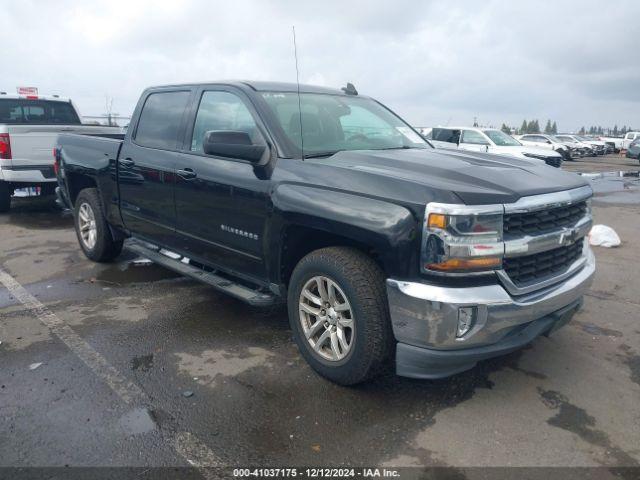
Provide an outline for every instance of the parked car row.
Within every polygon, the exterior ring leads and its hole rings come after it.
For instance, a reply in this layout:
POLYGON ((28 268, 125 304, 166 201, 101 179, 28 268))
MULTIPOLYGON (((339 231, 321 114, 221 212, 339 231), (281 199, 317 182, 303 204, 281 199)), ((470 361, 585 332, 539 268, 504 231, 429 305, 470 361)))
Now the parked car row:
POLYGON ((563 154, 564 158, 568 160, 585 157, 603 155, 614 152, 608 148, 605 142, 573 134, 558 134, 554 135, 548 134, 527 134, 518 137, 523 144, 528 145, 534 145, 553 150, 563 154))
POLYGON ((435 128, 421 128, 422 135, 429 140, 437 148, 457 149, 511 156, 533 160, 538 160, 555 167, 561 167, 564 154, 545 148, 541 148, 537 145, 530 146, 497 129, 470 127, 439 127, 435 128))
MULTIPOLYGON (((606 141, 575 134, 528 134, 511 136, 498 129, 475 127, 448 127, 420 128, 420 133, 438 148, 453 148, 471 151, 478 151, 498 154, 539 159, 552 166, 559 167, 563 160, 568 161, 585 157, 598 156, 613 153, 615 149, 614 145, 606 141)), ((627 135, 631 137, 635 134, 631 132, 627 135)), ((639 132, 637 138, 640 138, 639 132)))
POLYGON ((627 133, 622 137, 599 137, 599 140, 603 141, 613 149, 617 153, 622 150, 627 150, 633 142, 640 138, 640 132, 636 131, 632 131, 627 133))

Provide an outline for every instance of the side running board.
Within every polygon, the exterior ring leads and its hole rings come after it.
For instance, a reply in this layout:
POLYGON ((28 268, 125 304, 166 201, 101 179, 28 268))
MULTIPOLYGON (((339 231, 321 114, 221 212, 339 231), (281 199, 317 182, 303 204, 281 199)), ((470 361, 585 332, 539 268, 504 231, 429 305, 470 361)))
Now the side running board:
POLYGON ((229 279, 218 275, 214 272, 207 271, 184 262, 185 258, 175 253, 162 250, 155 246, 138 240, 130 239, 125 242, 124 247, 128 250, 133 252, 153 262, 175 271, 181 274, 203 282, 213 287, 218 290, 245 302, 253 306, 270 306, 279 303, 279 298, 268 292, 262 292, 244 285, 236 283, 229 279))

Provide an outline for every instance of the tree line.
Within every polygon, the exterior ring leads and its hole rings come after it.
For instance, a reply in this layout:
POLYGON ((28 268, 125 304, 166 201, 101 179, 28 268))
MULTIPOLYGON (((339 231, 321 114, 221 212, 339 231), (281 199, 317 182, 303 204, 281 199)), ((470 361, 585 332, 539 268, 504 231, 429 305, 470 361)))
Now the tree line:
POLYGON ((636 131, 630 127, 624 126, 620 128, 616 125, 612 128, 604 128, 600 126, 592 126, 587 130, 584 126, 579 130, 579 134, 601 135, 624 136, 627 132, 636 131))
MULTIPOLYGON (((554 134, 558 133, 557 123, 555 121, 547 120, 545 127, 541 129, 538 119, 529 121, 525 119, 519 128, 513 127, 503 123, 501 127, 502 131, 508 134, 533 134, 537 133, 554 134)), ((587 129, 583 126, 578 133, 582 135, 586 134, 593 135, 603 135, 624 136, 627 132, 634 131, 631 127, 624 126, 620 128, 616 125, 612 128, 604 128, 600 126, 592 126, 587 129)))
POLYGON ((538 119, 529 121, 525 119, 521 124, 520 128, 511 127, 504 123, 502 125, 501 130, 509 135, 513 133, 518 134, 545 133, 548 134, 558 134, 558 129, 556 121, 547 120, 546 125, 542 131, 538 119))

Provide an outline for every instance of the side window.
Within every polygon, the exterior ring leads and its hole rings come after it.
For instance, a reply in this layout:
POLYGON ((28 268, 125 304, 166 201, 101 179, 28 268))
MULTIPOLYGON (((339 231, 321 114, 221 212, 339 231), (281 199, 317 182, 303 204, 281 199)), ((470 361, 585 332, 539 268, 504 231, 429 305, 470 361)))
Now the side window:
POLYGON ((248 133, 253 144, 266 144, 249 109, 237 95, 228 92, 218 91, 206 91, 202 96, 195 121, 191 143, 190 151, 203 152, 203 140, 207 131, 215 130, 242 131, 248 133))
POLYGON ((163 92, 153 93, 148 96, 142 109, 135 136, 135 142, 142 146, 161 149, 176 149, 179 130, 184 112, 189 100, 190 91, 178 91, 176 92, 163 92))
POLYGON ((461 143, 469 144, 484 145, 489 145, 489 143, 481 133, 471 130, 463 130, 462 136, 461 143))
POLYGON ((444 142, 453 143, 457 144, 460 133, 458 130, 447 129, 443 128, 434 128, 432 131, 433 140, 438 141, 444 142))

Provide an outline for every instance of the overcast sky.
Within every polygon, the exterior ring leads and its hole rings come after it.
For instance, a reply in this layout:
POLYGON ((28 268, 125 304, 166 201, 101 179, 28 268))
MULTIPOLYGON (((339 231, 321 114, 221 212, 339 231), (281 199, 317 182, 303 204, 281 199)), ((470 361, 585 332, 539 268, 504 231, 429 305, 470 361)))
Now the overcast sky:
POLYGON ((17 85, 36 86, 42 94, 55 93, 73 98, 84 116, 104 113, 106 95, 114 98, 114 112, 130 115, 141 90, 149 85, 220 79, 243 79, 295 81, 291 25, 296 25, 301 82, 339 87, 351 81, 360 92, 377 98, 416 126, 472 124, 474 116, 484 125, 506 123, 519 126, 523 119, 556 120, 561 131, 592 125, 640 127, 640 4, 639 0, 531 2, 499 1, 316 1, 137 1, 20 1, 0 0, 0 90, 14 93, 17 85))

